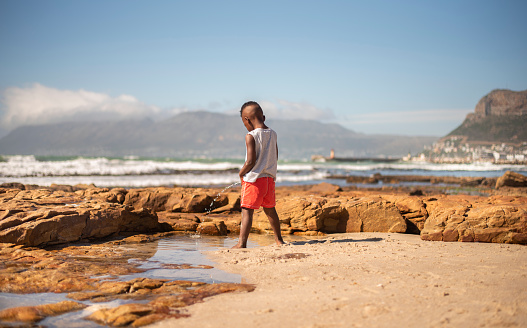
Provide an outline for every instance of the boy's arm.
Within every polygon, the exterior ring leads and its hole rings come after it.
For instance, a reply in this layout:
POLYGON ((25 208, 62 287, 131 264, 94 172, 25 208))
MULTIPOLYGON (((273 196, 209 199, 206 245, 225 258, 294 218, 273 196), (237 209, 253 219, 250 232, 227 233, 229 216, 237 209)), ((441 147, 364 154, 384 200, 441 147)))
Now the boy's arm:
POLYGON ((250 171, 254 166, 256 162, 256 158, 255 141, 253 136, 249 134, 247 134, 245 138, 246 144, 247 159, 246 160, 244 164, 240 170, 239 173, 240 180, 243 180, 243 176, 250 171))

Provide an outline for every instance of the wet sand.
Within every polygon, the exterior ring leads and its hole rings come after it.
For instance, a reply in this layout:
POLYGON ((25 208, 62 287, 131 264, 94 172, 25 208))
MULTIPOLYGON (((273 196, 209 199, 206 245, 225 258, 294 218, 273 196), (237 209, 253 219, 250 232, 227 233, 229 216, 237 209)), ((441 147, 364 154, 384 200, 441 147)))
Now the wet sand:
POLYGON ((527 247, 519 245, 476 243, 453 243, 422 241, 418 235, 383 233, 350 233, 330 235, 314 241, 294 241, 286 246, 262 246, 241 250, 224 249, 206 254, 218 263, 217 268, 243 275, 244 282, 256 284, 256 290, 250 293, 222 294, 185 308, 190 317, 159 322, 149 327, 417 327, 527 327, 527 247))

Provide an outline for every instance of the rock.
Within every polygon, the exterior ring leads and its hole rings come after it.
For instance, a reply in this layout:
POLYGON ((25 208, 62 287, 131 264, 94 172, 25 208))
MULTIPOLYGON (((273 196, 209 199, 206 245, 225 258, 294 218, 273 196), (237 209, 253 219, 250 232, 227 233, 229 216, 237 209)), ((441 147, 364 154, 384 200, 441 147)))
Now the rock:
POLYGON ((177 318, 189 316, 180 312, 176 309, 203 301, 204 298, 228 292, 250 292, 254 290, 254 285, 226 283, 212 284, 195 283, 187 281, 180 283, 176 281, 169 283, 164 283, 162 287, 156 288, 157 284, 148 287, 159 289, 168 285, 175 285, 179 287, 178 293, 171 293, 169 289, 165 289, 165 293, 157 294, 155 299, 146 304, 139 304, 133 303, 121 305, 115 308, 105 309, 100 309, 84 319, 91 320, 105 325, 114 326, 119 326, 130 325, 137 327, 168 318, 177 318), (188 290, 182 289, 184 287, 197 287, 194 289, 188 290))
POLYGON ((148 303, 156 308, 161 308, 165 307, 172 308, 178 308, 201 302, 205 298, 224 293, 235 292, 250 292, 254 291, 255 287, 254 285, 246 284, 224 283, 219 283, 215 284, 209 284, 198 287, 193 290, 189 290, 178 295, 169 295, 158 298, 148 303))
POLYGON ((148 208, 157 211, 162 211, 167 210, 165 204, 167 203, 168 199, 172 197, 175 190, 168 188, 147 188, 143 189, 130 189, 126 195, 124 202, 124 204, 134 207, 136 209, 144 208, 148 208))
POLYGON ((214 202, 213 207, 211 213, 220 213, 228 211, 229 212, 241 212, 240 201, 240 193, 227 192, 220 196, 218 200, 214 202))
POLYGON ((419 189, 416 189, 412 191, 408 194, 411 196, 422 196, 424 195, 423 191, 419 189))
POLYGON ((196 231, 197 228, 200 222, 199 218, 194 214, 181 213, 163 212, 156 212, 160 223, 164 223, 170 225, 170 230, 179 231, 196 231))
POLYGON ((207 222, 203 222, 199 224, 196 230, 197 233, 205 235, 211 235, 215 236, 226 235, 228 234, 228 231, 224 221, 218 220, 214 220, 216 221, 207 222))
POLYGON ((496 189, 504 187, 527 187, 527 176, 522 175, 522 174, 510 171, 506 171, 503 176, 499 177, 496 182, 496 189))
POLYGON ((407 231, 407 226, 397 207, 392 203, 381 198, 365 197, 358 200, 352 200, 345 204, 345 207, 349 215, 349 217, 346 223, 346 232, 398 232, 403 233, 407 231))
POLYGON ((16 182, 13 182, 9 183, 2 183, 0 186, 0 188, 15 189, 24 190, 26 189, 24 185, 24 184, 16 182))
POLYGON ((420 231, 424 228, 424 223, 428 217, 428 213, 425 204, 421 198, 417 197, 395 196, 383 196, 383 198, 388 200, 394 203, 397 208, 402 216, 406 220, 407 228, 406 233, 416 234, 420 234, 420 231))
POLYGON ((96 184, 90 183, 92 184, 87 185, 89 184, 77 184, 73 187, 77 190, 84 190, 94 188, 98 188, 94 185, 96 184))
POLYGON ((483 117, 491 115, 501 116, 504 115, 523 115, 527 114, 527 91, 520 91, 502 90, 498 89, 492 91, 480 99, 475 108, 475 115, 483 117))
MULTIPOLYGON (((282 230, 304 231, 341 232, 345 232, 345 223, 348 217, 346 210, 341 205, 340 201, 332 199, 330 200, 324 197, 312 196, 307 198, 299 197, 295 197, 285 200, 279 200, 276 208, 279 216, 282 230)), ((256 219, 266 230, 272 230, 264 213, 260 213, 256 219)))
POLYGON ((46 304, 34 306, 26 306, 11 308, 0 311, 0 321, 15 322, 37 322, 49 316, 54 316, 73 311, 76 311, 87 307, 87 305, 71 301, 63 301, 58 303, 46 304))
POLYGON ((511 205, 510 202, 504 202, 505 199, 493 199, 498 201, 493 204, 491 198, 491 202, 472 203, 467 205, 460 204, 456 202, 445 202, 434 209, 425 223, 421 233, 421 239, 425 240, 438 241, 489 242, 508 243, 527 243, 527 206, 524 202, 519 204, 511 205))
POLYGON ((136 320, 143 316, 153 313, 155 311, 153 307, 149 305, 143 304, 138 304, 132 303, 130 304, 126 304, 113 308, 101 309, 93 313, 84 319, 90 320, 106 325, 117 327, 128 325, 132 323, 136 320))
POLYGON ((199 213, 204 212, 211 207, 211 203, 213 203, 214 198, 205 194, 197 193, 186 197, 183 200, 183 205, 181 209, 182 212, 191 213, 199 213))
MULTIPOLYGON (((329 199, 325 197, 313 196, 309 197, 295 197, 279 201, 276 208, 280 219, 281 231, 300 232, 313 231, 325 233, 346 232, 405 232, 407 227, 405 221, 394 204, 380 198, 371 198, 366 197, 357 199, 329 199)), ((260 213, 255 216, 255 226, 261 230, 272 230, 264 213, 260 213)))
POLYGON ((69 185, 63 185, 51 184, 49 188, 50 190, 57 191, 74 192, 75 190, 75 188, 73 186, 69 185))
MULTIPOLYGON (((156 215, 151 211, 144 209, 135 210, 129 207, 114 203, 98 200, 91 200, 87 201, 78 193, 65 192, 61 190, 55 191, 40 189, 36 190, 12 191, 1 194, 0 201, 0 242, 9 242, 26 245, 37 246, 72 242, 83 239, 101 238, 124 232, 154 232, 160 230, 156 215)), ((90 191, 89 198, 101 189, 92 188, 82 192, 90 191)), ((123 192, 117 189, 116 193, 123 192)), ((107 190, 103 192, 111 192, 107 190)))
POLYGON ((326 182, 322 182, 322 183, 315 185, 310 189, 312 192, 323 193, 328 193, 328 194, 337 192, 342 191, 342 188, 340 186, 332 184, 326 182))
POLYGON ((40 293, 53 292, 60 293, 93 290, 97 285, 97 276, 108 275, 124 275, 145 271, 138 268, 139 262, 129 262, 129 258, 144 259, 149 258, 154 255, 156 249, 149 250, 145 249, 138 251, 130 247, 124 252, 117 249, 114 245, 133 244, 125 239, 102 243, 62 247, 58 250, 47 251, 39 248, 30 248, 12 244, 0 244, 0 288, 0 292, 17 293, 40 293))
POLYGON ((169 314, 171 315, 160 313, 153 313, 155 314, 150 314, 139 318, 135 320, 132 324, 132 327, 140 327, 149 325, 154 323, 160 321, 170 318, 176 318, 188 316, 189 315, 183 315, 169 314))
POLYGON ((214 197, 210 196, 208 191, 200 188, 193 189, 187 188, 145 188, 141 189, 129 190, 124 201, 125 205, 133 206, 135 209, 144 208, 149 208, 155 211, 167 211, 189 213, 202 213, 208 210, 223 207, 226 209, 236 209, 237 198, 235 198, 230 195, 219 195, 215 201, 214 197))
POLYGON ((83 196, 84 198, 89 200, 94 199, 99 199, 106 202, 123 204, 126 198, 127 190, 123 188, 112 188, 114 189, 102 188, 90 187, 77 191, 78 194, 83 196))

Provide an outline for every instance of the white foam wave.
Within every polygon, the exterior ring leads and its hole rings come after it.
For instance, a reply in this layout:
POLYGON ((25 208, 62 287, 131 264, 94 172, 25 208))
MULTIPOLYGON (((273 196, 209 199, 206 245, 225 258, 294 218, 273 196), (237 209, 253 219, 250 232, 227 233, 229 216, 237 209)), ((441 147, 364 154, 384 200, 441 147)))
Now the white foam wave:
MULTIPOLYGON (((135 175, 113 176, 108 175, 90 176, 41 176, 10 178, 12 177, 0 177, 0 183, 16 182, 29 185, 49 186, 53 184, 64 185, 88 184, 93 184, 99 187, 126 187, 133 188, 163 186, 192 186, 221 185, 229 185, 239 181, 238 173, 207 173, 205 174, 169 174, 135 175)), ((315 181, 325 179, 328 174, 321 172, 316 172, 306 175, 284 174, 277 176, 277 183, 297 182, 308 181, 315 181)))
POLYGON ((367 163, 333 164, 335 165, 319 164, 315 165, 315 168, 326 168, 353 171, 363 171, 384 170, 421 171, 472 171, 476 172, 495 171, 503 171, 507 170, 520 171, 527 171, 527 166, 522 165, 493 164, 488 162, 465 164, 445 164, 427 163, 424 162, 420 163, 367 163))
POLYGON ((281 174, 277 176, 276 181, 278 183, 294 182, 311 181, 315 181, 322 180, 327 178, 329 174, 322 172, 317 171, 310 174, 301 174, 297 175, 285 174, 281 174))
MULTIPOLYGON (((9 182, 17 182, 47 186, 54 184, 94 184, 98 186, 113 187, 121 186, 136 187, 167 185, 195 186, 202 185, 219 185, 230 184, 238 181, 237 171, 242 165, 240 161, 221 160, 217 161, 169 160, 162 161, 129 157, 125 159, 93 158, 79 158, 68 160, 40 161, 33 156, 3 156, 5 162, 0 162, 0 183, 9 182)), ((527 172, 527 165, 497 165, 489 163, 457 164, 439 164, 416 162, 392 163, 345 163, 281 162, 278 166, 278 183, 310 181, 316 183, 330 176, 363 174, 367 175, 377 172, 383 174, 464 175, 469 176, 474 175, 492 177, 498 176, 507 170, 519 172, 527 172)))
POLYGON ((216 174, 201 174, 197 175, 189 174, 184 174, 180 175, 137 175, 115 176, 103 175, 105 176, 48 176, 36 177, 0 178, 0 183, 13 182, 43 186, 49 186, 52 184, 65 185, 88 184, 94 184, 99 187, 128 187, 133 188, 176 185, 181 186, 223 185, 233 183, 240 180, 237 174, 222 175, 216 174))
POLYGON ((278 164, 278 170, 281 171, 311 171, 316 169, 315 165, 311 164, 298 163, 296 164, 291 164, 287 163, 289 164, 278 164))
POLYGON ((7 162, 0 162, 0 176, 9 177, 48 176, 64 176, 81 175, 85 176, 94 175, 111 175, 115 176, 124 175, 140 175, 145 174, 168 173, 179 171, 224 171, 232 169, 238 169, 240 164, 226 161, 222 162, 209 163, 205 163, 193 161, 169 161, 163 162, 151 160, 130 160, 99 158, 79 158, 71 160, 59 161, 37 161, 34 156, 12 156, 7 158, 7 162))

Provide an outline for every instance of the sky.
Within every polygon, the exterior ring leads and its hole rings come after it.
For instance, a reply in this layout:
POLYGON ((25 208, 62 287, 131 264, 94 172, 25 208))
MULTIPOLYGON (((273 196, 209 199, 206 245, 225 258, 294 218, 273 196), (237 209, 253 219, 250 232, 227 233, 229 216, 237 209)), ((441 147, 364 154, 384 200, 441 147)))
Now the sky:
POLYGON ((21 125, 81 120, 139 119, 146 117, 159 121, 182 112, 200 110, 236 114, 244 101, 255 100, 261 104, 268 119, 309 119, 339 124, 357 133, 443 136, 458 126, 481 98, 494 89, 509 89, 519 91, 527 89, 527 2, 502 0, 372 1, 225 1, 45 0, 0 0, 0 136, 21 125))

